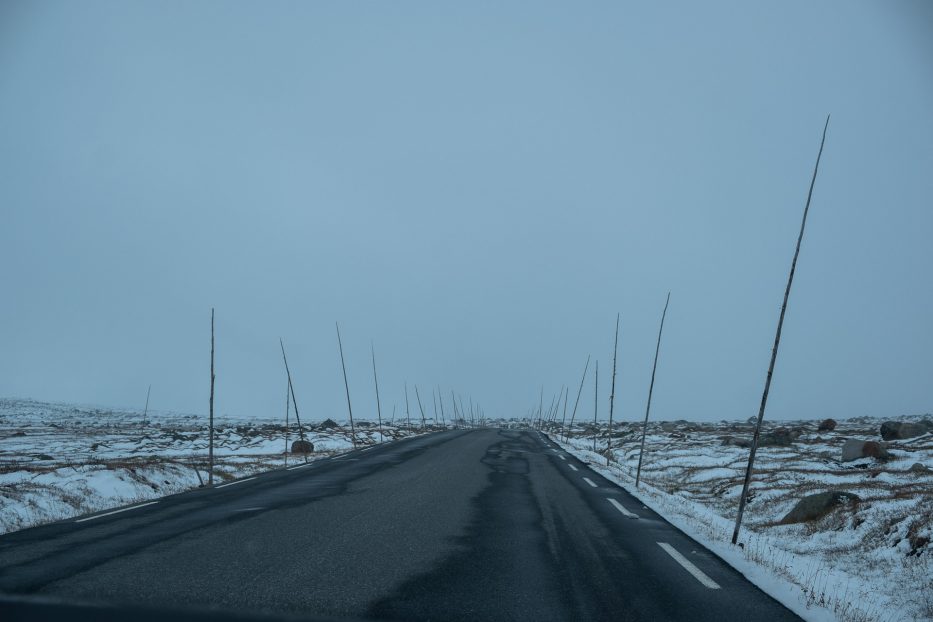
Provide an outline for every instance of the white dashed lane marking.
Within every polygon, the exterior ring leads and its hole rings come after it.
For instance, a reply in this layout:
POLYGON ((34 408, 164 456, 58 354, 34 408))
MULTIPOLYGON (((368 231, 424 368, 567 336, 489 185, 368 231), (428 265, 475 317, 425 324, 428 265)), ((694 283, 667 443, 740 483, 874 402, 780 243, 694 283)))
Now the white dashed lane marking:
POLYGON ((593 481, 586 477, 583 477, 583 480, 592 487, 597 487, 597 484, 593 482, 593 481))
POLYGON ((640 517, 638 515, 629 511, 620 503, 616 499, 610 498, 606 499, 621 513, 625 516, 632 519, 637 519, 640 517))
POLYGON ((669 544, 662 542, 658 542, 657 544, 704 586, 710 589, 720 589, 720 586, 688 560, 669 544))
POLYGON ((78 523, 92 520, 115 514, 151 505, 158 503, 157 501, 150 502, 134 506, 120 509, 108 512, 94 516, 80 519, 78 519, 74 522, 78 523))
POLYGON ((256 477, 247 478, 238 480, 215 486, 215 488, 221 488, 249 481, 256 479, 256 477))
POLYGON ((574 471, 578 471, 577 467, 576 467, 572 464, 568 464, 569 467, 574 471))

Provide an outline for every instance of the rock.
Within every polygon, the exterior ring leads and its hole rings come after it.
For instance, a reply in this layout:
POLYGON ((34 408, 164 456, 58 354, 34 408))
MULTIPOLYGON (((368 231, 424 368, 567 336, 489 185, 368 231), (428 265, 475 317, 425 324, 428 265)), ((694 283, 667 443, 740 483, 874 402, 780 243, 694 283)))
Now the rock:
POLYGON ((730 445, 739 447, 744 448, 749 448, 751 445, 751 440, 747 438, 739 438, 728 436, 722 438, 722 445, 725 446, 730 445))
POLYGON ((911 438, 923 435, 930 431, 930 427, 924 422, 919 423, 901 422, 886 422, 881 425, 880 433, 883 440, 899 440, 911 438))
POLYGON ((802 431, 798 429, 793 429, 781 427, 776 429, 771 432, 761 435, 759 439, 759 447, 778 446, 789 446, 801 435, 802 431))
POLYGON ((314 448, 313 444, 309 441, 305 440, 297 440, 292 443, 291 452, 304 454, 313 452, 314 448))
POLYGON ((339 427, 338 424, 331 419, 327 418, 324 422, 321 423, 319 427, 323 429, 334 429, 339 427))
POLYGON ((758 420, 758 416, 750 416, 746 421, 747 424, 753 425, 757 425, 758 420))
POLYGON ((924 474, 925 473, 930 473, 931 469, 925 465, 919 462, 912 465, 909 470, 911 472, 924 474))
POLYGON ((818 427, 818 431, 822 432, 823 431, 832 431, 837 427, 837 423, 834 419, 828 418, 821 422, 818 427))
POLYGON ((679 425, 675 422, 664 421, 660 423, 660 427, 662 431, 667 432, 672 432, 676 430, 679 425))
POLYGON ((859 497, 855 494, 841 491, 830 491, 806 496, 799 500, 792 510, 781 520, 779 524, 791 524, 816 520, 825 516, 837 508, 846 505, 853 504, 859 501, 859 497))
POLYGON ((847 462, 866 457, 873 457, 880 460, 886 460, 891 457, 884 444, 873 441, 864 441, 857 439, 848 439, 843 443, 841 461, 847 462))

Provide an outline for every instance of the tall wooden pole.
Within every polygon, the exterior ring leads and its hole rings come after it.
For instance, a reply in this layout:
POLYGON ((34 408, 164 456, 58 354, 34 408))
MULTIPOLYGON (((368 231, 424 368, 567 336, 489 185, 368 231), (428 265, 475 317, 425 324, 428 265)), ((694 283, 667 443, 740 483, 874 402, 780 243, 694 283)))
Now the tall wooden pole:
POLYGON ((214 325, 214 308, 212 308, 211 321, 211 362, 209 420, 209 463, 208 486, 213 486, 213 467, 214 461, 213 456, 214 434, 214 396, 215 374, 214 364, 215 350, 214 325))
POLYGON ((284 465, 287 468, 288 455, 289 451, 288 437, 289 431, 290 399, 289 390, 290 392, 290 383, 287 383, 286 390, 286 417, 284 434, 285 440, 284 465))
POLYGON ((611 388, 610 401, 609 422, 607 442, 607 448, 606 457, 608 466, 610 462, 611 450, 614 399, 616 372, 617 350, 620 314, 617 314, 617 318, 615 334, 614 354, 613 361, 613 370, 611 388))
POLYGON ((150 398, 151 388, 151 384, 150 384, 147 390, 147 396, 145 405, 144 412, 143 422, 145 423, 148 411, 148 406, 150 398))
POLYGON ((420 397, 420 394, 417 385, 415 384, 416 399, 417 399, 422 420, 422 425, 421 430, 424 431, 426 424, 426 420, 425 415, 420 397))
POLYGON ((598 360, 596 360, 595 367, 594 390, 594 424, 593 449, 594 453, 597 452, 597 436, 598 428, 597 424, 598 408, 598 360))
POLYGON ((438 415, 437 398, 436 391, 432 386, 432 398, 434 410, 434 426, 436 427, 439 423, 438 415))
POLYGON ((546 412, 543 419, 543 424, 549 423, 552 414, 554 409, 555 399, 557 399, 557 395, 552 395, 552 401, 550 404, 549 408, 546 412))
POLYGON ((377 413, 380 439, 380 443, 384 442, 384 436, 381 418, 381 407, 376 369, 374 350, 374 347, 371 341, 371 347, 373 370, 375 389, 377 404, 377 413))
POLYGON ((652 397, 660 346, 664 323, 670 299, 670 293, 669 291, 662 315, 658 336, 649 390, 642 436, 636 478, 636 487, 638 487, 640 482, 640 474, 645 445, 646 433, 652 397))
POLYGON ((444 409, 443 404, 443 396, 440 388, 438 385, 437 390, 437 398, 439 402, 441 417, 442 425, 446 430, 446 421, 444 409))
POLYGON ((540 429, 540 423, 542 415, 543 407, 543 384, 540 391, 539 406, 537 420, 538 420, 538 424, 536 427, 540 429))
POLYGON ((303 429, 300 421, 300 417, 295 396, 294 389, 286 356, 282 339, 280 337, 280 346, 283 356, 283 360, 286 370, 288 381, 288 385, 290 389, 292 402, 296 415, 296 420, 298 427, 300 440, 305 440, 303 429))
POLYGON ((405 389, 406 410, 407 426, 410 433, 411 427, 410 420, 409 399, 407 389, 407 382, 406 380, 404 385, 405 389))
MULTIPOLYGON (((572 429, 575 416, 579 402, 581 396, 588 367, 590 360, 590 354, 588 356, 578 392, 575 403, 572 413, 571 418, 569 429, 572 429)), ((565 431, 565 443, 568 438, 568 432, 565 431)))
MULTIPOLYGON (((465 417, 466 412, 464 408, 462 400, 462 396, 458 396, 458 397, 460 404, 460 410, 461 414, 465 417)), ((471 420, 470 424, 472 429, 474 423, 472 415, 472 411, 471 414, 471 420)))
POLYGON ((568 402, 569 392, 569 387, 566 387, 564 394, 564 404, 562 417, 561 428, 561 433, 563 433, 565 429, 568 402))
POLYGON ((341 339, 339 329, 339 323, 335 322, 342 368, 345 385, 348 408, 351 430, 351 440, 353 448, 355 449, 357 445, 355 433, 355 429, 348 385, 341 339))
POLYGON ((824 145, 830 117, 827 115, 819 150, 811 180, 800 229, 785 291, 781 310, 765 384, 761 401, 755 432, 753 437, 738 510, 735 527, 732 538, 732 545, 737 542, 747 498, 754 461, 757 449, 768 396, 781 336, 783 323, 803 237, 814 186, 824 145))

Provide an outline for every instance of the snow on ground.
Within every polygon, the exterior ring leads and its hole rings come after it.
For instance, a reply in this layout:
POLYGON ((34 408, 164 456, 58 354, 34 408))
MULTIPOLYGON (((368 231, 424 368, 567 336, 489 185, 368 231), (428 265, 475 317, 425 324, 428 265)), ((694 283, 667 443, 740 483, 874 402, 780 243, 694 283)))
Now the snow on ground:
MULTIPOLYGON (((195 488, 207 480, 208 438, 206 417, 188 414, 141 412, 0 398, 0 533, 151 499, 195 488)), ((286 445, 284 424, 215 416, 215 482, 231 480, 284 466, 286 445)), ((347 451, 353 447, 348 426, 325 428, 318 422, 303 422, 306 438, 314 444, 311 460, 347 451)), ((370 445, 381 441, 378 425, 357 421, 357 444, 370 445)), ((422 432, 417 424, 411 428, 386 424, 383 428, 384 439, 388 441, 422 432)), ((289 443, 299 438, 294 420, 289 427, 289 443)), ((288 455, 292 462, 304 457, 288 455)))
POLYGON ((564 439, 555 425, 549 436, 703 544, 805 619, 851 622, 933 620, 933 458, 933 434, 889 443, 892 459, 884 463, 871 458, 841 463, 841 445, 849 438, 880 441, 879 430, 881 420, 862 418, 841 421, 833 432, 817 432, 817 422, 781 422, 784 427, 801 429, 803 434, 788 446, 759 447, 740 538, 743 548, 732 547, 731 539, 749 451, 732 443, 750 438, 753 427, 743 423, 700 424, 683 421, 651 424, 648 428, 639 490, 634 486, 641 438, 641 425, 623 423, 613 426, 611 460, 606 466, 607 429, 604 423, 595 429, 598 452, 594 452, 593 425, 575 426, 564 439), (858 504, 840 509, 813 523, 782 525, 778 523, 803 495, 832 490, 852 492, 860 497, 858 504))

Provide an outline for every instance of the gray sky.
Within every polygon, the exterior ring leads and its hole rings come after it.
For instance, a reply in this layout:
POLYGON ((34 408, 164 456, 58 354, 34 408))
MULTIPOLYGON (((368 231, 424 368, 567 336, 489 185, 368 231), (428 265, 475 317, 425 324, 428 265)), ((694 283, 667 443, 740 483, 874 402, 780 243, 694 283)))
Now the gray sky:
MULTIPOLYGON (((341 323, 356 417, 376 416, 368 344, 375 342, 385 412, 404 407, 402 384, 451 388, 484 404, 487 415, 518 416, 568 382, 576 388, 587 354, 600 360, 601 417, 606 415, 615 313, 622 312, 617 417, 643 418, 657 326, 667 290, 673 290, 652 411, 658 419, 747 418, 757 411, 789 264, 825 115, 833 113, 768 406, 770 418, 909 414, 933 411, 933 208, 933 5, 922 2, 627 3, 465 2, 6 2, 0 12, 0 395, 142 408, 148 383, 153 383, 152 408, 207 413, 210 308, 217 307, 217 412, 269 418, 283 416, 285 382, 277 338, 285 339, 304 418, 346 415, 334 321, 341 323)), ((580 406, 592 417, 592 375, 580 406)))

